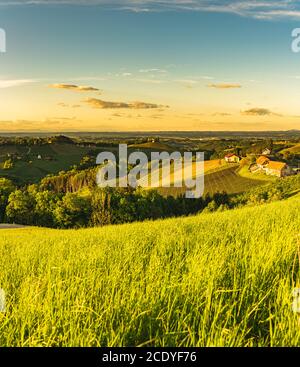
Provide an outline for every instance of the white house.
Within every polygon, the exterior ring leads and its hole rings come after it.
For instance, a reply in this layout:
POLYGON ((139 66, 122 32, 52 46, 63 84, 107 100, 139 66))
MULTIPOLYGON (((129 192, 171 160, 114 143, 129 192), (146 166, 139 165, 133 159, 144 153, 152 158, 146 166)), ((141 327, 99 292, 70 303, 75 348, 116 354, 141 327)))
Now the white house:
POLYGON ((238 155, 231 153, 225 156, 225 161, 228 163, 239 163, 240 161, 240 157, 238 155))
POLYGON ((269 155, 273 152, 268 148, 265 148, 262 152, 262 155, 269 155))

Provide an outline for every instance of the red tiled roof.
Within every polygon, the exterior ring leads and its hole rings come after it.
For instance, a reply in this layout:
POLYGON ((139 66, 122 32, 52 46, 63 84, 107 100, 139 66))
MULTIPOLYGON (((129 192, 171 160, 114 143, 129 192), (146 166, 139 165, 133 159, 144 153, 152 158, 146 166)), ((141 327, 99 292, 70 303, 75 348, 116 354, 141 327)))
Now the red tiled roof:
POLYGON ((270 159, 264 156, 260 156, 256 161, 257 164, 261 165, 268 164, 270 161, 270 159))
POLYGON ((277 170, 281 171, 283 169, 286 167, 286 163, 274 161, 270 161, 268 165, 267 166, 268 169, 277 170))

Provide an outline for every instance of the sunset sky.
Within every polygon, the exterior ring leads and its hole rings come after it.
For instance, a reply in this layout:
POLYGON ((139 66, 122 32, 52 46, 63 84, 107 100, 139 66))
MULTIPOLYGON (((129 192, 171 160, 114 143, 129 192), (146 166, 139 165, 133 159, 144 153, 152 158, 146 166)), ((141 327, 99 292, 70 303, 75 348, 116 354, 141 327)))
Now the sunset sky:
POLYGON ((300 53, 293 53, 291 49, 292 38, 291 33, 294 28, 300 28, 300 1, 174 0, 157 1, 153 0, 35 1, 0 1, 0 27, 6 31, 7 43, 7 53, 0 53, 0 131, 110 131, 217 130, 279 130, 300 129, 300 53))

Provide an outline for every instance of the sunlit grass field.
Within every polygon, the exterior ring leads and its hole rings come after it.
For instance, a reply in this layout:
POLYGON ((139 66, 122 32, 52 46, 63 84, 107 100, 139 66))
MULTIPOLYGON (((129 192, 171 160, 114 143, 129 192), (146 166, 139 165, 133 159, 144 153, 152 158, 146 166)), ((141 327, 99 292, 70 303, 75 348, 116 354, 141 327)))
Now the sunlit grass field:
MULTIPOLYGON (((239 165, 233 165, 228 164, 224 165, 221 165, 211 169, 205 170, 205 174, 204 178, 205 186, 204 194, 209 194, 213 195, 219 192, 225 192, 228 194, 235 194, 244 192, 254 187, 260 186, 276 180, 276 178, 270 179, 270 176, 262 175, 258 176, 250 173, 247 175, 239 169, 239 165)), ((164 196, 175 196, 184 195, 188 189, 185 186, 177 188, 178 187, 160 187, 157 189, 160 194, 164 196)))
POLYGON ((289 200, 255 207, 182 218, 92 229, 63 231, 42 229, 16 229, 0 231, 0 285, 7 293, 7 311, 0 315, 0 346, 295 346, 300 345, 300 329, 297 316, 291 310, 293 288, 300 285, 298 255, 300 224, 299 206, 300 200, 299 196, 289 200))

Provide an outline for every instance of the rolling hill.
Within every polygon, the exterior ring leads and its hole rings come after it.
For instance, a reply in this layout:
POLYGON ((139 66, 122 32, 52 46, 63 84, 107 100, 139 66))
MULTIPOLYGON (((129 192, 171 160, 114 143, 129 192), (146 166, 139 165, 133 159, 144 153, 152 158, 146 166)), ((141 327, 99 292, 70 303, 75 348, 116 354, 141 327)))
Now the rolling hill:
POLYGON ((25 146, 0 146, 0 176, 15 179, 22 183, 28 183, 37 182, 48 174, 54 174, 60 171, 70 169, 71 166, 79 163, 81 159, 92 148, 88 147, 81 147, 77 145, 65 144, 46 144, 48 145, 25 146), (7 154, 19 156, 20 158, 15 161, 13 167, 7 170, 3 169, 3 162, 8 158, 7 154), (41 159, 37 158, 41 155, 41 159))
POLYGON ((300 217, 299 212, 300 196, 285 201, 259 206, 190 217, 91 229, 62 231, 34 228, 0 230, 0 287, 6 291, 7 310, 0 315, 0 346, 206 346, 300 346, 300 334, 297 317, 291 310, 291 294, 294 287, 299 285, 299 263, 298 258, 300 217))
POLYGON ((280 153, 283 154, 287 152, 289 152, 293 154, 300 154, 300 144, 297 144, 295 145, 285 149, 281 150, 280 153))
MULTIPOLYGON (((214 194, 218 192, 225 192, 228 194, 236 194, 244 192, 254 187, 266 184, 272 180, 267 176, 263 177, 258 175, 244 174, 244 171, 240 173, 239 165, 230 165, 217 162, 223 162, 220 160, 215 160, 213 161, 205 161, 204 194, 214 194)), ((160 187, 157 189, 163 196, 176 196, 184 194, 186 192, 186 188, 169 187, 169 188, 160 187)))

